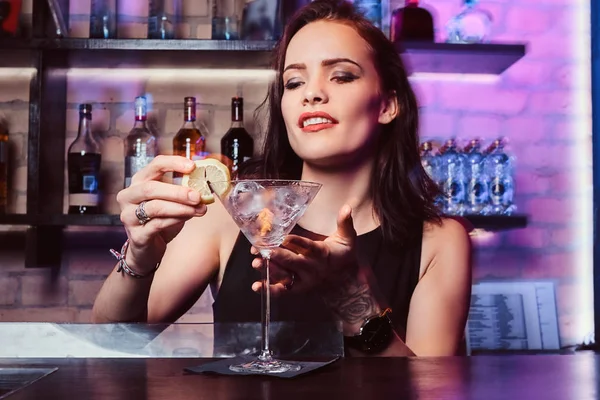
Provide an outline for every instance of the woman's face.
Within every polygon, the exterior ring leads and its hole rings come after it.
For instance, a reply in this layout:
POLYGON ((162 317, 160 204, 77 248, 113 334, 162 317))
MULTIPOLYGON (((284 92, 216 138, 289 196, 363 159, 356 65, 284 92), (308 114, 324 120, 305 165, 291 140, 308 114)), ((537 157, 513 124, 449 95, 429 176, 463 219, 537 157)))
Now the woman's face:
POLYGON ((389 122, 388 110, 380 92, 379 77, 373 61, 369 44, 351 27, 337 22, 319 21, 308 24, 296 33, 289 43, 285 57, 283 80, 284 89, 281 106, 289 140, 293 149, 305 162, 325 167, 342 166, 347 163, 354 164, 361 158, 372 156, 372 151, 379 124, 389 122))

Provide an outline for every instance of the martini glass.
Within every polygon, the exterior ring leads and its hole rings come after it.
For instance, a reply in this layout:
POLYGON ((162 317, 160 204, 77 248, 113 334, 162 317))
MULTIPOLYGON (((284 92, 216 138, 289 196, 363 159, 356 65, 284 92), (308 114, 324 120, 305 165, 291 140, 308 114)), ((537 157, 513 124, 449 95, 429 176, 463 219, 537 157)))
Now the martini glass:
POLYGON ((261 329, 262 339, 262 350, 256 359, 250 362, 237 365, 231 365, 229 370, 245 373, 260 373, 273 374, 300 370, 300 365, 274 359, 269 340, 270 310, 270 291, 269 262, 272 251, 281 245, 284 239, 301 217, 318 192, 322 185, 317 183, 295 180, 240 180, 228 182, 210 182, 211 189, 217 186, 229 185, 228 190, 218 197, 241 231, 253 246, 258 249, 263 259, 261 303, 262 313, 261 329))

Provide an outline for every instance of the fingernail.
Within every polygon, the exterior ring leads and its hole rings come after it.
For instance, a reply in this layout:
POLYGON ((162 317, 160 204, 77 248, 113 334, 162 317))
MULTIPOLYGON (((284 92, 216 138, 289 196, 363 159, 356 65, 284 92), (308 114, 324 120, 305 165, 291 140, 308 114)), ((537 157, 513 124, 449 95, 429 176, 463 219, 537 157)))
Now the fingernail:
POLYGON ((204 204, 200 206, 195 208, 195 213, 199 215, 201 215, 205 214, 206 210, 206 206, 204 204))
POLYGON ((188 197, 190 201, 197 202, 200 200, 200 193, 194 190, 190 190, 188 193, 188 197))

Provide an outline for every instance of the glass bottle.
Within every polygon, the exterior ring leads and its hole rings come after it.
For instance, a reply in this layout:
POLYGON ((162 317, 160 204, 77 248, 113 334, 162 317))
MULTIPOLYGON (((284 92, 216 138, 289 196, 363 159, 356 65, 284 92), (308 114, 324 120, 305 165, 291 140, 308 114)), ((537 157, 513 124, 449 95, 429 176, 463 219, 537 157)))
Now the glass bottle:
POLYGON ((490 179, 490 199, 491 213, 497 215, 511 215, 516 209, 514 202, 514 192, 513 163, 511 159, 504 150, 505 143, 504 139, 500 138, 494 141, 486 151, 485 164, 485 169, 490 179))
POLYGON ((239 40, 241 31, 242 17, 244 10, 245 0, 212 0, 212 40, 239 40))
POLYGON ((440 151, 441 154, 440 159, 440 171, 443 191, 445 196, 443 204, 443 212, 450 215, 462 215, 464 212, 464 205, 466 192, 465 189, 465 164, 464 155, 458 151, 455 139, 448 139, 440 151))
POLYGON ((425 41, 434 42, 434 24, 433 17, 429 11, 423 8, 419 7, 419 0, 406 0, 405 7, 399 8, 392 12, 390 27, 390 39, 395 42, 402 41, 425 41))
POLYGON ((478 7, 479 0, 464 0, 464 4, 459 14, 449 20, 446 27, 448 35, 447 41, 451 43, 481 43, 485 41, 490 34, 492 18, 490 13, 478 7))
POLYGON ((149 0, 148 39, 175 39, 175 31, 181 17, 182 11, 182 5, 181 0, 149 0))
POLYGON ((90 31, 89 38, 95 38, 108 39, 117 37, 117 0, 91 0, 90 25, 90 31))
POLYGON ((231 103, 232 119, 232 123, 230 128, 221 140, 221 153, 229 158, 231 162, 231 167, 232 179, 236 178, 241 164, 249 160, 253 157, 254 141, 244 127, 243 122, 243 97, 233 97, 231 103))
MULTIPOLYGON (((206 157, 205 146, 205 139, 207 132, 206 128, 203 123, 198 123, 199 129, 196 123, 196 101, 195 97, 185 97, 184 102, 184 121, 183 125, 179 130, 173 139, 173 154, 185 157, 192 160, 202 159, 206 157)), ((173 174, 173 183, 177 184, 181 184, 182 174, 175 172, 173 174)))
POLYGON ((124 143, 125 157, 125 178, 124 187, 130 186, 133 175, 150 163, 158 153, 158 144, 156 139, 147 126, 147 102, 145 97, 140 96, 135 98, 135 120, 134 125, 126 138, 124 143))
POLYGON ((8 175, 9 153, 9 141, 8 130, 3 120, 0 120, 0 213, 3 214, 7 212, 8 204, 8 175))
POLYGON ((477 214, 484 215, 488 213, 489 209, 489 181, 484 170, 484 156, 481 150, 481 142, 477 139, 473 139, 464 150, 466 158, 466 173, 467 177, 466 200, 466 208, 465 212, 468 214, 477 214))
POLYGON ((80 104, 79 111, 80 115, 78 133, 76 138, 71 144, 68 149, 68 170, 69 214, 96 214, 100 212, 100 202, 99 179, 101 160, 100 148, 93 136, 91 130, 92 112, 92 108, 91 104, 80 104))

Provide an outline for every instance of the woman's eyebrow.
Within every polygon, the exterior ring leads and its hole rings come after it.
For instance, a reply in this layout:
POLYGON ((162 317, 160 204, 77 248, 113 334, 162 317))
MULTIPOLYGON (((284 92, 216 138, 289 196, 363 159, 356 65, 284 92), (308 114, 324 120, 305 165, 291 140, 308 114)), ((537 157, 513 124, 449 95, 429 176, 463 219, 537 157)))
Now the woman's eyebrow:
MULTIPOLYGON (((331 59, 322 60, 321 65, 326 67, 341 63, 350 63, 356 65, 362 71, 363 69, 358 63, 348 58, 335 58, 331 59)), ((295 63, 289 65, 284 68, 283 72, 293 69, 300 70, 306 70, 306 64, 302 63, 295 63)))

